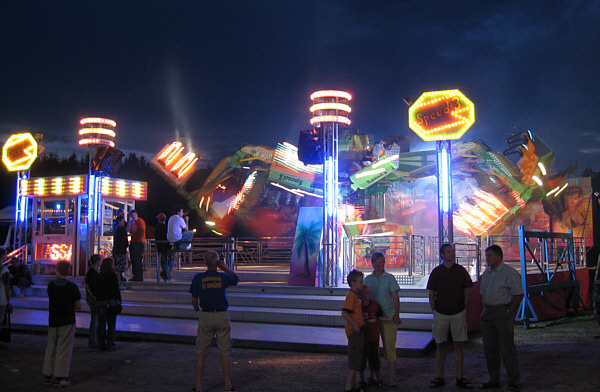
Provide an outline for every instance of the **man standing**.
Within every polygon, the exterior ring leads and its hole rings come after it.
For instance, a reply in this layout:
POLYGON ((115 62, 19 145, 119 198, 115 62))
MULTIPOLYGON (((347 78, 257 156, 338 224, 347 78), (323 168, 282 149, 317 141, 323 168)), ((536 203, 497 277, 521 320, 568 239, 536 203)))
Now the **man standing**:
POLYGON ((230 330, 231 330, 228 312, 228 304, 226 290, 228 286, 235 286, 239 281, 239 276, 227 266, 224 262, 219 260, 218 254, 214 251, 210 251, 205 254, 204 258, 207 268, 206 272, 195 274, 189 291, 192 296, 192 304, 195 311, 200 311, 196 345, 197 358, 195 391, 202 392, 202 381, 206 358, 211 351, 213 339, 216 334, 216 341, 221 357, 221 363, 224 376, 225 391, 238 391, 231 385, 231 362, 230 355, 231 349, 230 330), (220 272, 216 269, 224 270, 220 272))
POLYGON ((440 256, 444 263, 434 268, 430 275, 427 286, 429 293, 429 303, 434 315, 434 336, 437 346, 436 352, 437 370, 437 377, 429 383, 431 388, 437 388, 445 385, 444 370, 446 351, 446 341, 449 332, 451 332, 455 350, 455 360, 458 376, 456 380, 456 385, 461 388, 472 389, 472 384, 464 378, 463 366, 464 362, 464 342, 468 340, 466 320, 466 312, 470 299, 470 288, 473 287, 473 283, 466 269, 455 262, 456 255, 454 245, 446 243, 440 247, 440 256))
POLYGON ((24 297, 25 293, 25 288, 29 288, 33 283, 32 275, 29 269, 26 265, 22 263, 20 259, 15 257, 16 258, 12 258, 11 263, 8 267, 10 274, 11 281, 10 282, 11 286, 19 298, 20 297, 24 297))
POLYGON ((143 281, 143 260, 142 260, 146 239, 146 225, 144 220, 138 216, 137 210, 131 210, 129 214, 131 219, 127 225, 127 230, 131 235, 130 245, 129 245, 133 277, 130 281, 143 281))
POLYGON ((400 303, 399 298, 399 292, 400 288, 394 276, 385 271, 385 255, 381 252, 374 252, 371 257, 373 272, 364 279, 364 283, 369 286, 373 300, 379 303, 384 315, 387 320, 382 321, 381 328, 381 334, 384 350, 384 356, 388 364, 390 375, 390 379, 389 386, 397 386, 396 367, 396 351, 397 327, 401 322, 399 318, 400 303))
POLYGON ((186 250, 190 249, 192 240, 194 235, 193 231, 189 230, 188 220, 189 222, 189 216, 185 215, 182 207, 175 207, 174 215, 169 218, 167 232, 167 238, 169 242, 176 244, 177 248, 182 250, 186 250))
POLYGON ((129 246, 127 236, 127 231, 125 227, 125 220, 123 216, 117 216, 115 230, 114 229, 113 247, 112 251, 114 260, 114 264, 117 275, 120 290, 124 290, 127 288, 121 281, 123 272, 127 269, 127 249, 129 246))
POLYGON ((498 245, 492 245, 486 249, 485 254, 488 267, 481 276, 480 291, 484 307, 481 317, 481 332, 489 377, 489 381, 481 384, 480 389, 500 388, 500 374, 501 358, 504 363, 508 378, 508 391, 519 392, 519 372, 517 352, 514 342, 514 322, 517 311, 523 296, 523 291, 520 273, 513 268, 503 263, 503 251, 498 245))

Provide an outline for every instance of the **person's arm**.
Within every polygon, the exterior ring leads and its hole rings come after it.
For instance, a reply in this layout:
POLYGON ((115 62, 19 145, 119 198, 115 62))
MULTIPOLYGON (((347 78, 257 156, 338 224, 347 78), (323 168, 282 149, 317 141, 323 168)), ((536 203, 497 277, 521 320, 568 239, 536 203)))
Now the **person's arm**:
POLYGON ((198 305, 198 300, 197 298, 192 296, 192 305, 195 311, 198 312, 200 309, 198 305))
POLYGON ((218 268, 227 273, 236 277, 237 277, 238 281, 240 280, 240 277, 232 270, 227 266, 223 260, 219 260, 219 263, 218 268))
POLYGON ((429 301, 430 307, 432 311, 432 313, 435 309, 435 294, 434 290, 428 290, 429 292, 429 301))
POLYGON ((81 300, 77 300, 76 302, 75 300, 74 306, 76 310, 80 310, 81 308, 81 300))
POLYGON ((353 326, 355 332, 360 332, 360 328, 357 322, 353 319, 348 310, 344 309, 342 311, 342 317, 353 326))
POLYGON ((394 323, 398 324, 402 323, 399 317, 400 308, 399 291, 394 291, 392 292, 392 296, 394 307, 394 314, 392 319, 394 323))
POLYGON ((513 295, 509 310, 509 317, 511 324, 515 324, 514 323, 518 309, 522 300, 524 296, 523 294, 516 294, 518 295, 513 295))
POLYGON ((184 230, 188 231, 189 229, 189 216, 185 215, 183 219, 184 219, 185 225, 184 230))

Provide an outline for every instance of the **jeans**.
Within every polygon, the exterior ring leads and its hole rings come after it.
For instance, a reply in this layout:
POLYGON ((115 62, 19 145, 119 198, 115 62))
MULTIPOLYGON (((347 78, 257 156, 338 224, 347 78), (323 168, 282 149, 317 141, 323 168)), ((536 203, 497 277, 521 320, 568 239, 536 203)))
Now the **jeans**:
POLYGON ((115 337, 116 321, 117 315, 112 313, 108 312, 108 306, 107 301, 99 301, 97 306, 98 310, 98 327, 97 331, 99 344, 102 349, 110 349, 115 346, 115 337), (108 334, 107 331, 107 325, 108 327, 108 334))
POLYGON ((182 231, 182 238, 174 243, 176 244, 178 249, 182 250, 186 250, 190 248, 194 236, 194 232, 190 230, 186 231, 182 231))
POLYGON ((164 271, 165 276, 166 280, 170 280, 171 278, 171 272, 173 268, 175 260, 175 258, 167 252, 166 251, 160 253, 160 259, 162 271, 164 271))
POLYGON ((93 347, 98 347, 98 337, 97 333, 98 325, 98 312, 95 300, 89 298, 85 300, 88 304, 90 311, 90 322, 89 329, 88 346, 93 347))
POLYGON ((141 242, 132 242, 129 247, 132 266, 132 270, 133 276, 132 280, 137 281, 143 281, 143 264, 142 257, 145 243, 141 242))

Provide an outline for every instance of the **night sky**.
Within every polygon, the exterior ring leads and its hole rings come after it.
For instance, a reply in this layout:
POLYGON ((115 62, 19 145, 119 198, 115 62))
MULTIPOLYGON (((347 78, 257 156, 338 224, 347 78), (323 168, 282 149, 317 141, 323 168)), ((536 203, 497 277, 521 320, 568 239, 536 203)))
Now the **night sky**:
POLYGON ((352 92, 352 128, 375 136, 375 142, 396 134, 410 137, 412 150, 434 148, 434 142, 424 143, 408 128, 406 97, 414 101, 425 91, 459 89, 476 104, 476 121, 462 140, 484 139, 494 150, 503 151, 508 134, 529 129, 543 139, 556 153, 555 169, 564 169, 572 162, 579 161, 579 174, 584 167, 599 168, 600 131, 600 1, 333 1, 47 1, 1 0, 0 5, 0 141, 17 131, 42 132, 47 152, 85 154, 88 150, 77 145, 78 119, 88 116, 109 117, 117 122, 117 147, 125 153, 136 152, 151 158, 168 142, 181 137, 197 154, 205 154, 205 163, 214 163, 231 154, 244 142, 274 147, 282 140, 297 144, 299 130, 310 128, 309 95, 318 89, 339 89, 352 92))

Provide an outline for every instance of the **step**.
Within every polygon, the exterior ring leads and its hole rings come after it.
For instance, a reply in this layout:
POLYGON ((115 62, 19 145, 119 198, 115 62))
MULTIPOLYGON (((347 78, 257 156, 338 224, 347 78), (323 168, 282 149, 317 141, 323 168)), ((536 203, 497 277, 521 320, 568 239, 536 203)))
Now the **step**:
MULTIPOLYGON (((256 306, 229 306, 230 320, 234 321, 321 326, 344 326, 345 322, 341 314, 341 309, 333 310, 313 309, 279 308, 256 306)), ((145 303, 137 303, 124 300, 122 315, 129 315, 183 319, 197 319, 197 314, 192 308, 190 302, 186 304, 145 303)), ((422 313, 401 313, 402 324, 398 328, 405 330, 430 331, 433 318, 432 314, 422 313)), ((11 300, 15 308, 44 310, 48 310, 48 299, 43 297, 32 297, 28 298, 15 298, 11 300)), ((89 306, 82 300, 82 312, 89 312, 89 306)))
MULTIPOLYGON (((244 348, 331 353, 343 354, 347 352, 347 340, 343 328, 331 327, 318 327, 291 325, 279 325, 237 322, 232 322, 231 336, 234 348, 244 348)), ((124 315, 118 315, 116 325, 117 339, 139 339, 194 344, 196 336, 197 320, 188 320, 144 317, 124 315)), ((423 356, 432 349, 433 345, 431 332, 406 331, 398 331, 396 350, 398 355, 402 357, 418 357, 423 356)), ((43 310, 30 310, 16 308, 12 316, 13 330, 18 331, 28 331, 43 332, 47 331, 48 313, 43 310)), ((88 336, 89 314, 78 312, 76 318, 77 334, 88 336)))

